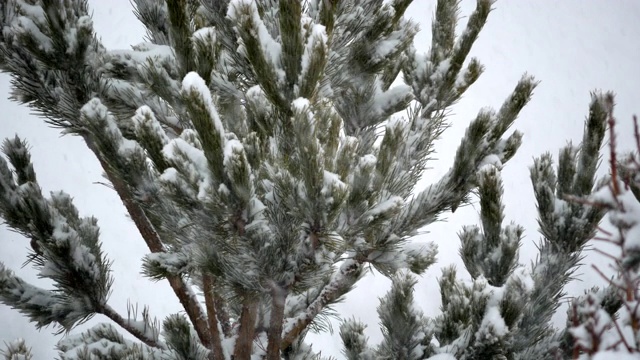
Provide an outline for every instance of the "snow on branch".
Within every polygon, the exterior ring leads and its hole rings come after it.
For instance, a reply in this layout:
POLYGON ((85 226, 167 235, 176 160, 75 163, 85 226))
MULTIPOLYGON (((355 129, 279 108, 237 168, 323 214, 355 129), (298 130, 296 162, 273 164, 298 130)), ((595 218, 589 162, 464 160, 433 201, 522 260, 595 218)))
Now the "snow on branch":
POLYGON ((286 318, 283 327, 281 350, 289 346, 326 306, 335 302, 351 288, 358 278, 362 268, 362 264, 355 260, 346 260, 340 267, 339 271, 336 272, 331 280, 322 290, 316 299, 304 310, 300 314, 293 318, 286 318))
POLYGON ((73 303, 66 302, 61 299, 60 294, 54 291, 42 289, 27 283, 11 271, 5 268, 3 264, 0 264, 0 301, 4 304, 18 310, 35 323, 38 329, 54 324, 61 327, 60 332, 69 330, 84 319, 88 315, 81 309, 76 309, 73 303))
MULTIPOLYGON (((151 253, 144 257, 143 273, 153 280, 166 278, 186 313, 167 316, 161 329, 144 310, 142 321, 121 316, 106 303, 112 280, 100 247, 97 220, 80 217, 69 196, 59 192, 43 198, 25 146, 19 139, 9 142, 0 161, 0 214, 9 226, 31 239, 32 261, 42 276, 55 280, 54 290, 37 289, 0 268, 0 295, 36 321, 64 323, 67 329, 96 313, 105 315, 144 344, 131 343, 106 324, 59 343, 63 359, 116 357, 196 359, 307 358, 314 356, 303 340, 308 329, 322 328, 323 315, 358 282, 367 264, 394 281, 379 309, 385 340, 375 349, 366 344, 363 327, 355 321, 342 326, 350 359, 448 357, 442 351, 469 358, 511 357, 531 343, 518 329, 552 340, 554 335, 531 316, 547 311, 524 305, 557 301, 551 288, 528 288, 513 272, 522 229, 514 225, 502 226, 499 172, 523 140, 520 132, 507 133, 537 84, 525 75, 498 111, 481 109, 462 139, 449 172, 422 191, 415 190, 434 152, 434 144, 447 127, 447 110, 479 76, 483 67, 468 55, 489 14, 492 0, 480 0, 461 35, 455 36, 460 1, 438 0, 432 32, 432 50, 418 55, 412 45, 419 26, 404 15, 411 1, 165 1, 135 0, 136 14, 147 28, 150 42, 137 45, 130 51, 106 51, 93 33, 85 0, 60 2, 11 0, 10 11, 1 13, 0 66, 15 77, 16 99, 28 103, 51 122, 81 136, 100 163, 151 253), (480 189, 482 226, 465 228, 462 235, 467 268, 474 279, 470 287, 457 280, 454 270, 445 271, 442 281, 443 315, 429 321, 413 303, 414 278, 405 270, 420 274, 435 262, 436 246, 429 242, 414 243, 412 237, 446 212, 468 202, 473 189, 480 189), (204 306, 195 294, 204 291, 204 306)), ((594 169, 600 128, 594 125, 582 151, 569 147, 560 158, 564 172, 556 177, 546 159, 538 163, 540 180, 536 186, 544 235, 587 235, 600 212, 581 212, 558 193, 573 187, 590 190, 594 177, 575 173, 594 169)), ((543 277, 580 258, 552 256, 556 248, 542 247, 546 262, 531 275, 541 284, 551 283, 543 277)))
POLYGON ((58 343, 57 348, 63 360, 80 360, 101 359, 134 357, 137 359, 150 360, 169 355, 168 351, 159 349, 142 344, 137 343, 125 338, 111 324, 101 323, 79 334, 70 335, 66 337, 58 343))
MULTIPOLYGON (((68 195, 62 192, 52 193, 50 199, 45 199, 42 195, 33 171, 24 172, 26 168, 31 170, 30 157, 19 138, 6 142, 3 149, 17 171, 19 184, 15 183, 6 163, 0 158, 0 174, 4 175, 0 181, 0 214, 11 228, 31 239, 33 252, 31 259, 41 277, 53 279, 56 288, 54 298, 68 314, 68 319, 63 316, 57 317, 57 321, 66 329, 96 312, 105 304, 113 280, 110 275, 110 262, 103 257, 99 241, 99 229, 95 218, 79 218, 77 210, 68 195)), ((21 288, 22 281, 11 282, 15 288, 21 288)), ((46 323, 54 321, 50 319, 46 323)))
POLYGON ((210 91, 205 82, 197 73, 191 72, 183 79, 183 93, 187 100, 187 108, 194 126, 198 133, 201 142, 208 166, 216 183, 222 182, 224 178, 224 169, 222 153, 226 143, 225 134, 225 130, 218 113, 213 102, 210 91))

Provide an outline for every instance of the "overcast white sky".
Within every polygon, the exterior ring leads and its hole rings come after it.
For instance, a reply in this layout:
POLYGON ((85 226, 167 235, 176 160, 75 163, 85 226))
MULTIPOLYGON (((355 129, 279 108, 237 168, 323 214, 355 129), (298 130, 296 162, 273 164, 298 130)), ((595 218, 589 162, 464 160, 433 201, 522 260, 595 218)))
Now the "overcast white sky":
MULTIPOLYGON (((524 145, 503 171, 505 185, 506 221, 515 221, 527 229, 521 253, 521 263, 528 265, 537 252, 534 245, 539 239, 535 216, 535 205, 528 172, 533 157, 549 150, 555 155, 566 140, 580 141, 590 93, 593 89, 614 90, 617 94, 616 114, 620 124, 618 128, 622 147, 631 148, 631 115, 640 113, 640 2, 633 0, 602 1, 590 0, 499 0, 471 54, 486 64, 486 72, 454 109, 453 126, 439 143, 439 159, 425 176, 424 185, 434 182, 447 170, 464 129, 480 108, 487 106, 498 107, 525 71, 541 81, 532 101, 522 113, 514 126, 525 134, 524 145)), ((113 307, 124 312, 128 300, 148 304, 152 313, 159 317, 181 310, 165 282, 151 283, 139 274, 141 257, 146 249, 133 224, 126 218, 124 209, 114 192, 96 182, 103 181, 100 166, 78 138, 60 137, 56 130, 48 128, 41 119, 29 115, 28 110, 8 101, 9 77, 0 75, 0 139, 18 134, 29 141, 38 177, 45 192, 62 189, 71 194, 82 214, 97 216, 101 228, 104 248, 114 263, 115 288, 110 302, 113 307)), ((463 268, 458 256, 459 241, 456 235, 462 225, 477 223, 477 209, 469 207, 457 211, 447 222, 428 227, 429 232, 415 241, 435 241, 440 247, 439 262, 421 280, 415 292, 419 304, 428 315, 438 314, 439 292, 436 279, 440 274, 440 267, 453 263, 463 268)), ((94 14, 95 29, 109 49, 124 48, 142 41, 144 31, 132 14, 129 0, 88 0, 94 14)), ((338 309, 347 317, 355 316, 369 324, 368 334, 375 344, 380 337, 376 312, 377 300, 388 288, 388 281, 379 275, 369 275, 338 309)), ((54 345, 57 341, 48 328, 38 332, 20 314, 0 304, 0 341, 23 337, 33 346, 36 360, 54 358, 54 345)), ((19 269, 27 252, 28 241, 0 226, 0 260, 30 281, 36 281, 34 272, 29 268, 19 269)), ((430 24, 436 0, 415 0, 408 13, 422 24, 423 31, 417 37, 417 47, 426 52, 430 42, 430 24)), ((316 349, 342 359, 337 331, 334 335, 310 335, 316 349)), ((580 272, 581 283, 572 283, 568 291, 574 294, 602 280, 586 265, 580 272)), ((475 5, 475 0, 462 0, 462 15, 467 16, 475 5)), ((591 252, 585 260, 587 265, 602 260, 591 252)), ((106 320, 98 315, 89 325, 106 320)), ((558 314, 557 319, 562 323, 564 314, 558 314)))

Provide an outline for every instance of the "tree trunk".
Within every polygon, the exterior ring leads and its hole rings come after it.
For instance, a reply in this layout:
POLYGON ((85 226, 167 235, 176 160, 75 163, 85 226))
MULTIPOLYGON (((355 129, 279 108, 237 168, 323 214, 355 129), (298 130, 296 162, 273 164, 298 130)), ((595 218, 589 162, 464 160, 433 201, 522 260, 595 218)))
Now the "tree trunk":
POLYGON ((242 311, 241 312, 239 328, 234 350, 234 360, 251 360, 253 341, 255 330, 258 301, 249 295, 243 301, 242 311))

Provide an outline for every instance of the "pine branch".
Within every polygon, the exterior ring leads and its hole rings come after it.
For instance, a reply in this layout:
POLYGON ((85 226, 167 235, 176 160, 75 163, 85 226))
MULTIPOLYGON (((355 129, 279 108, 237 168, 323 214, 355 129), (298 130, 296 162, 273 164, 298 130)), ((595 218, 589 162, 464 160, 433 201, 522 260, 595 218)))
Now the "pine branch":
MULTIPOLYGON (((106 174, 135 224, 148 247, 153 252, 165 252, 164 248, 159 236, 151 224, 148 218, 140 206, 135 200, 133 195, 127 185, 123 182, 121 178, 114 173, 113 169, 102 156, 91 136, 85 134, 83 137, 90 150, 95 154, 106 174)), ((188 289, 189 285, 181 278, 177 276, 172 275, 167 277, 169 283, 192 323, 202 343, 207 347, 211 346, 205 313, 197 300, 188 289)))
POLYGON ((247 59, 251 66, 254 75, 260 84, 269 100, 275 105, 285 114, 290 114, 290 110, 289 103, 280 91, 280 83, 278 79, 277 71, 280 67, 281 58, 280 49, 280 44, 275 41, 265 27, 265 24, 258 10, 258 6, 255 2, 243 0, 234 3, 238 8, 232 6, 228 13, 228 17, 235 23, 237 32, 242 41, 244 51, 247 59))
MULTIPOLYGON (((82 22, 82 32, 73 33, 78 37, 73 58, 66 55, 68 39, 64 33, 61 10, 49 2, 44 2, 45 12, 51 15, 47 24, 38 24, 59 44, 49 53, 43 53, 38 47, 33 34, 24 34, 21 39, 32 46, 25 46, 26 50, 20 50, 12 44, 3 43, 3 50, 7 52, 7 47, 20 53, 27 64, 37 59, 49 65, 48 69, 43 70, 38 69, 31 75, 24 74, 20 69, 21 63, 2 63, 3 70, 14 73, 16 77, 16 92, 24 94, 21 101, 32 102, 31 106, 44 113, 52 123, 80 133, 90 150, 95 154, 131 216, 147 245, 152 252, 164 251, 161 240, 125 182, 116 173, 100 150, 93 136, 83 130, 79 120, 79 110, 99 88, 100 82, 92 72, 93 68, 86 63, 87 52, 101 53, 102 47, 93 36, 93 30, 88 22, 82 22), (52 93, 53 86, 42 82, 45 77, 59 84, 64 99, 52 93), (48 73, 30 82, 25 80, 42 72, 48 73), (60 56, 65 59, 57 65, 60 56), (49 69, 60 69, 54 72, 49 69)), ((203 310, 187 288, 187 284, 180 277, 170 276, 168 280, 192 322, 204 344, 208 344, 207 326, 203 310)), ((85 2, 78 11, 77 16, 83 15, 88 16, 88 11, 85 2)))
POLYGON ((222 338, 219 328, 219 323, 215 301, 215 295, 213 285, 213 279, 211 275, 202 275, 203 290, 205 298, 205 303, 207 311, 207 316, 209 332, 211 338, 210 342, 212 346, 212 350, 211 354, 215 360, 224 360, 224 355, 221 342, 222 338))
POLYGON ((443 111, 457 101, 463 94, 466 89, 478 79, 484 69, 477 59, 473 58, 469 61, 466 70, 461 69, 472 47, 484 25, 491 10, 492 0, 479 0, 475 10, 470 16, 465 29, 456 42, 455 35, 455 30, 459 14, 459 0, 439 0, 436 11, 436 16, 432 29, 433 42, 429 55, 416 55, 414 48, 408 53, 409 59, 403 69, 406 76, 405 81, 410 85, 417 100, 422 104, 425 118, 438 111, 443 111))
POLYGON ((284 90, 289 101, 294 100, 294 86, 297 82, 301 67, 301 57, 303 52, 301 20, 302 10, 302 0, 279 0, 280 31, 282 38, 282 62, 286 77, 286 86, 284 90))
MULTIPOLYGON (((612 110, 614 101, 612 92, 600 95, 592 94, 592 100, 587 120, 585 121, 583 137, 581 148, 577 162, 575 174, 573 181, 575 190, 574 196, 583 196, 589 194, 593 189, 595 181, 593 175, 597 169, 600 158, 600 149, 606 131, 607 123, 600 120, 604 118, 611 118, 610 114, 612 110)), ((610 137, 610 142, 614 141, 615 135, 612 131, 614 125, 609 121, 610 137)), ((616 167, 612 167, 612 178, 615 178, 616 167)), ((611 152, 611 159, 615 159, 614 152, 611 152)))
POLYGON ((83 315, 74 310, 72 304, 66 304, 58 299, 55 292, 34 286, 26 282, 11 271, 5 268, 4 264, 0 263, 0 302, 17 310, 35 323, 37 330, 55 323, 59 324, 63 330, 70 330, 76 323, 82 321, 77 317, 83 315))
POLYGON ((512 93, 504 102, 498 113, 485 109, 481 110, 474 121, 470 124, 457 150, 452 168, 437 182, 431 185, 410 199, 398 217, 397 222, 394 226, 398 235, 403 236, 411 234, 418 229, 435 221, 440 214, 449 209, 454 212, 460 204, 466 202, 469 193, 476 185, 476 173, 483 165, 490 164, 500 167, 511 158, 521 143, 522 134, 516 131, 505 139, 502 138, 519 113, 531 97, 534 89, 537 84, 531 76, 524 75, 518 83, 512 93))
POLYGON ((424 345, 431 342, 431 334, 427 322, 422 312, 415 307, 413 291, 417 280, 410 274, 398 274, 392 278, 392 287, 386 295, 380 299, 380 303, 377 310, 380 320, 384 339, 378 348, 379 357, 387 359, 391 358, 413 360, 423 359, 429 352, 424 345), (427 354, 423 354, 426 349, 427 354))
POLYGON ((322 310, 328 305, 334 302, 347 292, 352 286, 358 278, 363 265, 363 261, 353 260, 346 260, 342 265, 331 281, 323 288, 319 295, 301 314, 294 318, 286 321, 282 338, 280 349, 284 350, 290 346, 302 333, 322 310))
POLYGON ((118 332, 115 326, 110 323, 100 323, 79 334, 69 334, 62 339, 56 346, 61 360, 67 360, 71 359, 84 360, 132 359, 158 359, 163 358, 168 355, 166 350, 151 347, 141 343, 124 338, 122 334, 118 332))
POLYGON ((537 348, 533 346, 546 339, 554 339, 558 336, 548 323, 560 304, 559 300, 564 296, 563 288, 571 279, 580 261, 583 257, 582 252, 586 244, 595 234, 598 224, 604 215, 603 208, 591 206, 583 201, 566 201, 594 192, 595 174, 597 169, 595 159, 598 159, 600 147, 604 139, 607 117, 607 102, 612 99, 612 94, 600 95, 593 94, 590 106, 589 116, 585 122, 584 142, 579 149, 569 145, 562 150, 557 171, 553 169, 552 157, 548 153, 535 160, 530 172, 538 207, 540 233, 544 236, 538 247, 539 255, 531 269, 534 285, 529 295, 530 300, 523 312, 514 341, 514 348, 527 356, 536 357, 551 350, 537 348), (582 172, 578 174, 576 162, 582 172), (576 161, 578 150, 580 155, 576 161))
POLYGON ((432 23, 432 44, 430 54, 430 61, 435 64, 439 63, 452 53, 456 36, 455 32, 460 14, 459 1, 453 0, 437 1, 435 17, 432 23))
POLYGON ((169 29, 167 25, 167 19, 168 17, 167 10, 164 6, 164 2, 159 2, 151 0, 133 0, 134 8, 134 14, 142 24, 146 27, 149 40, 156 44, 169 45, 169 29))
POLYGON ((374 352, 369 348, 367 343, 368 339, 364 334, 365 327, 367 326, 354 319, 348 319, 341 324, 340 329, 340 336, 343 342, 344 347, 343 352, 348 360, 374 360, 375 358, 374 352))
POLYGON ((183 0, 166 0, 170 27, 169 31, 170 39, 179 62, 181 70, 181 78, 195 68, 193 51, 194 47, 191 39, 192 31, 190 27, 191 15, 187 13, 188 11, 187 1, 183 0))
POLYGON ((101 313, 113 321, 139 340, 148 346, 160 349, 166 349, 166 345, 151 337, 146 333, 142 330, 133 325, 130 321, 126 320, 112 308, 108 305, 104 305, 101 309, 97 310, 101 313))
POLYGON ((0 356, 2 356, 7 360, 32 360, 33 356, 29 347, 28 348, 24 340, 25 339, 19 339, 6 344, 6 350, 0 350, 0 356))
POLYGON ((175 354, 177 359, 192 360, 210 360, 212 355, 211 350, 204 347, 195 334, 189 320, 185 318, 182 314, 172 314, 167 316, 163 322, 163 334, 168 346, 172 349, 175 354))
POLYGON ((142 107, 151 108, 156 118, 168 132, 179 135, 186 125, 182 120, 182 111, 183 105, 178 95, 178 82, 179 71, 176 58, 169 45, 159 45, 145 43, 135 46, 130 50, 122 50, 106 51, 98 57, 99 61, 93 66, 102 76, 102 80, 105 84, 100 93, 101 99, 119 119, 126 119, 132 117, 142 107))

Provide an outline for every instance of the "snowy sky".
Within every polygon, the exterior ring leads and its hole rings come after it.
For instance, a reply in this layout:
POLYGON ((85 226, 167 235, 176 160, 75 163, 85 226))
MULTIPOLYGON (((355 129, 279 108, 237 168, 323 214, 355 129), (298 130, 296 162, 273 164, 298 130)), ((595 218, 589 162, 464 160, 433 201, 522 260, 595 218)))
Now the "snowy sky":
MULTIPOLYGON (((486 72, 454 109, 451 128, 438 144, 438 158, 424 177, 424 185, 435 181, 447 170, 464 129, 480 108, 487 106, 498 107, 525 71, 541 81, 530 104, 523 110, 514 127, 525 133, 523 147, 503 171, 506 205, 506 221, 515 221, 527 229, 521 253, 521 263, 528 265, 536 251, 534 244, 539 240, 528 170, 534 156, 550 150, 554 155, 569 140, 579 143, 591 91, 595 89, 616 91, 619 140, 622 148, 631 148, 631 115, 640 113, 640 21, 640 2, 632 0, 603 1, 589 0, 499 0, 472 52, 486 65, 486 72)), ((114 263, 113 268, 116 284, 110 302, 111 306, 125 313, 127 299, 149 305, 151 313, 160 316, 181 310, 166 282, 151 283, 140 275, 140 259, 146 248, 115 193, 99 183, 103 181, 99 164, 78 138, 60 137, 58 131, 48 128, 41 119, 31 116, 27 109, 6 100, 9 92, 9 78, 3 74, 0 78, 0 139, 18 134, 29 141, 37 174, 44 192, 62 189, 71 194, 83 215, 94 214, 99 220, 104 248, 114 263)), ((435 241, 440 247, 439 263, 427 272, 416 288, 416 297, 426 314, 438 314, 439 292, 436 280, 440 273, 439 267, 453 263, 462 266, 458 256, 459 241, 456 235, 462 225, 478 223, 477 208, 467 207, 448 217, 448 221, 429 227, 430 232, 415 241, 435 241)), ((123 48, 141 42, 144 32, 132 14, 129 0, 88 0, 94 14, 95 29, 109 49, 123 48)), ((380 275, 368 275, 337 309, 347 317, 356 316, 369 325, 368 334, 374 344, 380 339, 375 310, 378 298, 388 289, 388 281, 380 275)), ((20 314, 0 304, 0 342, 22 337, 33 347, 36 360, 53 358, 55 339, 48 328, 38 332, 20 314)), ((27 253, 28 241, 0 225, 0 260, 28 280, 45 286, 29 268, 19 269, 27 253)), ((415 0, 407 13, 422 24, 423 30, 416 39, 417 48, 426 51, 430 42, 430 24, 436 0, 415 0)), ((316 350, 341 358, 338 331, 332 335, 310 335, 316 350)), ((573 282, 568 290, 574 294, 603 281, 586 265, 579 273, 580 282, 573 282)), ((475 0, 462 0, 462 15, 467 16, 475 5, 475 0)), ((602 262, 600 258, 591 251, 584 262, 590 264, 602 262)), ((106 320, 99 315, 88 324, 106 320)), ((555 316, 561 324, 564 313, 555 316)))

